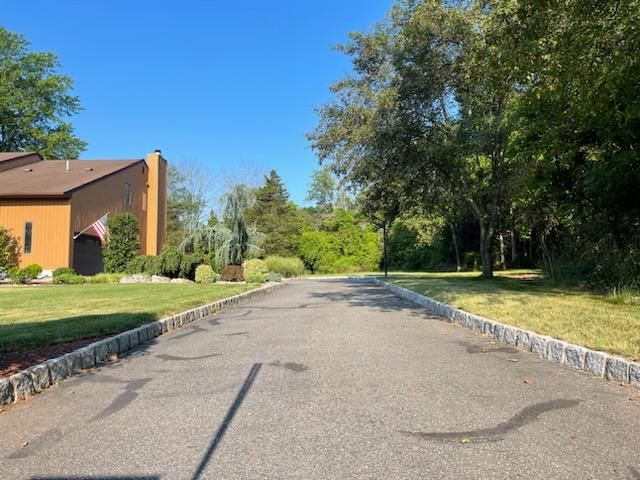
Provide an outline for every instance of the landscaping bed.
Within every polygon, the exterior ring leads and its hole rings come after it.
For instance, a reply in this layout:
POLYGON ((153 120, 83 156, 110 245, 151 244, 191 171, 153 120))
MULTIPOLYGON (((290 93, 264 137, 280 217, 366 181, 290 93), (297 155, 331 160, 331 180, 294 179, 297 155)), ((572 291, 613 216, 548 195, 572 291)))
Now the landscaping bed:
POLYGON ((561 286, 543 279, 534 271, 517 271, 497 272, 496 278, 489 280, 480 279, 477 272, 393 274, 389 281, 434 299, 481 316, 594 349, 624 356, 636 362, 640 357, 640 306, 632 300, 626 302, 620 297, 611 297, 567 286, 561 286))
POLYGON ((212 285, 158 284, 103 284, 93 285, 7 286, 0 288, 0 376, 25 368, 46 358, 67 352, 100 338, 148 323, 163 317, 256 288, 257 285, 236 284, 212 285))

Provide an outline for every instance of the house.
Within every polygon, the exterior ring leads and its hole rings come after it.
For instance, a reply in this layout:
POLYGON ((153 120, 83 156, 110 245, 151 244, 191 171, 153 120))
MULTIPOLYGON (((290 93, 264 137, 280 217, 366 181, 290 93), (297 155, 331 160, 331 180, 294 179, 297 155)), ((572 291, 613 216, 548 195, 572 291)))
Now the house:
POLYGON ((0 153, 0 225, 11 230, 13 235, 20 239, 21 251, 20 265, 39 264, 47 271, 60 267, 72 267, 80 274, 94 274, 103 270, 100 239, 97 231, 91 225, 106 214, 129 212, 139 219, 141 254, 158 255, 166 239, 167 191, 167 163, 158 149, 144 159, 128 160, 44 160, 39 154, 26 152, 12 153, 0 153))

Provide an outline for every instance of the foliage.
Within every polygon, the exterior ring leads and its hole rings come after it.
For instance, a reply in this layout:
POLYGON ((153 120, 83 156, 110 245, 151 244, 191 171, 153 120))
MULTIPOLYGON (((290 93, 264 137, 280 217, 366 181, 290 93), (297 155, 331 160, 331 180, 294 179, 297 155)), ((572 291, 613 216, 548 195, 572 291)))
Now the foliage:
POLYGON ((162 269, 161 271, 160 257, 156 256, 142 255, 138 255, 129 261, 125 270, 127 273, 134 274, 161 275, 162 269))
POLYGON ((269 256, 264 259, 269 272, 275 272, 281 274, 284 278, 289 278, 304 275, 304 264, 300 258, 296 257, 269 256))
POLYGON ((172 278, 177 278, 180 274, 183 260, 183 256, 175 246, 168 245, 164 247, 159 256, 159 265, 160 275, 166 276, 172 278))
POLYGON ((315 203, 316 207, 323 209, 332 209, 336 198, 336 181, 329 165, 325 165, 313 173, 311 183, 305 200, 315 203))
POLYGON ((244 268, 240 265, 226 265, 222 270, 219 278, 223 281, 232 282, 240 282, 244 281, 244 268))
POLYGON ((137 217, 127 212, 115 214, 109 217, 107 223, 109 232, 103 252, 105 271, 108 273, 116 273, 126 271, 128 264, 136 255, 140 248, 139 239, 139 229, 137 217))
POLYGON ((290 203, 288 193, 276 171, 272 170, 269 175, 265 177, 263 185, 255 190, 255 202, 245 212, 246 222, 264 235, 263 245, 266 253, 280 255, 292 255, 295 251, 299 228, 295 205, 290 203))
POLYGON ((91 276, 86 276, 84 277, 87 283, 92 284, 116 284, 120 283, 120 280, 127 274, 121 273, 101 273, 91 276))
POLYGON ((257 274, 248 274, 250 275, 245 275, 245 281, 248 283, 265 283, 267 280, 267 275, 257 274))
POLYGON ((300 251, 302 259, 309 270, 314 273, 335 273, 378 270, 380 257, 379 239, 373 228, 365 222, 361 222, 351 211, 337 210, 335 216, 326 222, 322 230, 307 230, 303 232, 300 244, 300 251))
POLYGON ((209 259, 204 253, 200 252, 196 252, 189 255, 183 255, 182 260, 180 267, 180 278, 184 278, 194 280, 196 268, 200 265, 207 264, 209 263, 209 259))
POLYGON ((214 283, 215 279, 215 273, 211 266, 203 264, 198 266, 195 270, 195 274, 194 278, 196 283, 203 284, 209 284, 214 283))
POLYGON ((207 202, 207 194, 208 186, 205 181, 209 177, 196 165, 190 164, 179 166, 171 164, 168 170, 167 228, 167 243, 174 246, 178 246, 184 238, 194 232, 201 225, 200 221, 207 202))
POLYGON ((59 276, 63 274, 76 274, 75 270, 73 268, 67 267, 60 267, 53 270, 52 275, 54 279, 59 276))
POLYGON ((268 274, 269 270, 266 263, 263 260, 257 259, 246 260, 243 265, 245 278, 248 282, 259 283, 264 283, 268 274))
POLYGON ((63 273, 53 278, 53 284, 66 284, 70 285, 83 284, 87 282, 87 279, 83 276, 72 273, 63 273))
POLYGON ((11 234, 11 230, 7 229, 0 225, 0 270, 7 272, 19 265, 20 247, 19 240, 11 234))
POLYGON ((0 27, 0 76, 2 83, 0 94, 0 151, 33 151, 38 152, 47 158, 76 158, 87 144, 75 136, 71 124, 66 121, 68 117, 81 110, 79 98, 70 94, 73 88, 73 82, 70 77, 56 73, 59 63, 56 55, 48 52, 28 52, 29 44, 24 37, 0 27))
POLYGON ((278 283, 282 281, 282 276, 280 273, 276 272, 269 272, 267 276, 267 282, 271 282, 278 283))
POLYGON ((12 268, 9 272, 12 283, 27 283, 36 278, 41 274, 43 269, 40 265, 36 264, 31 264, 23 268, 16 267, 12 268))

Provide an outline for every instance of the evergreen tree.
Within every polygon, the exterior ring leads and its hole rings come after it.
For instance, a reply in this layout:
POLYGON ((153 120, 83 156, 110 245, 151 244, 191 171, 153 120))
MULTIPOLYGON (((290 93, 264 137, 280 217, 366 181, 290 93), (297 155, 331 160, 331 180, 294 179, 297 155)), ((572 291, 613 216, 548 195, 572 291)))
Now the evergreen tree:
POLYGON ((125 212, 112 215, 108 220, 107 224, 109 229, 106 245, 103 252, 105 271, 111 273, 124 272, 129 262, 138 254, 140 249, 139 236, 139 227, 137 218, 129 213, 125 212))
POLYGON ((256 190, 256 201, 253 207, 247 210, 246 215, 247 222, 265 235, 264 248, 266 254, 289 256, 295 254, 298 234, 299 230, 297 210, 296 206, 289 201, 289 195, 280 177, 274 169, 265 178, 265 184, 256 190))

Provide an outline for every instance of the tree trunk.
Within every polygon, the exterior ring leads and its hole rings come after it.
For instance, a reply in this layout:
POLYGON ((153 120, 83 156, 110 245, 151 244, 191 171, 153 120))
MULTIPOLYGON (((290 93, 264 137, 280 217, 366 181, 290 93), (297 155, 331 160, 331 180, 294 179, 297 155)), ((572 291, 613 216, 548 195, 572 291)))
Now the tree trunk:
POLYGON ((499 235, 500 260, 502 270, 506 270, 507 269, 506 262, 505 249, 504 236, 502 232, 500 232, 499 235))
POLYGON ((451 222, 450 227, 452 235, 452 240, 455 254, 456 262, 456 271, 459 272, 462 270, 459 250, 456 232, 454 225, 451 222))
POLYGON ((511 259, 512 267, 513 269, 513 264, 515 264, 517 260, 517 241, 515 228, 510 231, 511 249, 511 259))
POLYGON ((480 253, 482 264, 482 272, 481 276, 485 278, 493 278, 493 270, 491 248, 492 235, 490 230, 488 227, 484 218, 479 218, 480 230, 480 253))
POLYGON ((388 276, 388 253, 387 248, 388 236, 387 221, 383 222, 383 239, 384 271, 384 275, 386 279, 388 276))

